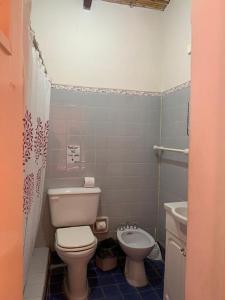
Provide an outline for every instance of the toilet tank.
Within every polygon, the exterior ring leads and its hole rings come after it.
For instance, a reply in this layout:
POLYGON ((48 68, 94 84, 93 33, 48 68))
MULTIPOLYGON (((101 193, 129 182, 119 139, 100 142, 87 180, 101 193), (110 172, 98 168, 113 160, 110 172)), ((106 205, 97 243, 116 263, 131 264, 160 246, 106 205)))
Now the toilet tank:
POLYGON ((53 227, 68 227, 94 224, 96 220, 98 210, 99 200, 100 195, 101 191, 99 187, 89 188, 79 187, 69 188, 49 189, 48 193, 50 208, 51 220, 53 227))

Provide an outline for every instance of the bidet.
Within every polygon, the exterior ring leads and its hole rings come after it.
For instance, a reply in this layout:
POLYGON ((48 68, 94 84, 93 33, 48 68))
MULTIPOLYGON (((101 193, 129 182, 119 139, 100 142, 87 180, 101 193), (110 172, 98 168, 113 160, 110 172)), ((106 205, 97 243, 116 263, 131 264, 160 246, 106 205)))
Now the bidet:
POLYGON ((126 279, 130 285, 137 287, 142 287, 147 285, 148 281, 145 270, 144 262, 144 258, 148 256, 151 252, 155 244, 154 238, 148 233, 140 228, 129 227, 129 229, 125 228, 119 229, 117 231, 117 237, 121 247, 126 254, 125 275, 126 279))

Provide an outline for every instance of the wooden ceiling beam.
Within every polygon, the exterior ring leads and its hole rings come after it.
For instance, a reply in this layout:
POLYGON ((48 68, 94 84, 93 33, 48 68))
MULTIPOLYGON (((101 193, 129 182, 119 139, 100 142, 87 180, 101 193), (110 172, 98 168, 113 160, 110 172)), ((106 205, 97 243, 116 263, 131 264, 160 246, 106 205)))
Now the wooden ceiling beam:
POLYGON ((121 4, 137 7, 151 8, 161 10, 165 10, 170 1, 171 0, 102 0, 104 1, 119 4, 121 4))
POLYGON ((91 9, 92 1, 93 0, 84 0, 83 5, 84 9, 86 9, 90 10, 91 9))

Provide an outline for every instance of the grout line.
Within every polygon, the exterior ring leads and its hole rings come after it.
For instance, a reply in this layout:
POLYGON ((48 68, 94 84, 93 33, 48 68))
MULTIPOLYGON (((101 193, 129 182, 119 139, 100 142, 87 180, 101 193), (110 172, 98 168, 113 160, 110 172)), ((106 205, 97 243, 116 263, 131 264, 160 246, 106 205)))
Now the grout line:
MULTIPOLYGON (((157 231, 158 225, 159 214, 160 202, 160 189, 161 171, 161 157, 159 154, 158 159, 158 176, 157 191, 158 189, 157 198, 157 214, 156 221, 155 234, 155 238, 157 241, 157 237, 158 229, 157 231)), ((162 132, 162 121, 163 103, 163 94, 161 95, 160 110, 160 131, 159 140, 161 146, 162 132)))

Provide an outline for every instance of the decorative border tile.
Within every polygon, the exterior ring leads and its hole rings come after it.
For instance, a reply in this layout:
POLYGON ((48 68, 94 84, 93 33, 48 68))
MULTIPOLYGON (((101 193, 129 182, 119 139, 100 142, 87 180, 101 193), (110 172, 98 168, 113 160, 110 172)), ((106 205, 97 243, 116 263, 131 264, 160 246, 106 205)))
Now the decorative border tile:
POLYGON ((79 86, 66 85, 60 84, 56 84, 52 83, 51 86, 56 89, 60 90, 60 89, 82 93, 91 93, 110 94, 119 95, 140 96, 160 96, 169 94, 180 90, 184 88, 190 87, 192 81, 188 81, 170 89, 166 90, 162 92, 139 91, 135 90, 116 89, 104 88, 87 87, 79 86))
POLYGON ((190 87, 191 85, 191 81, 190 81, 183 83, 170 89, 166 90, 161 93, 163 95, 167 95, 183 89, 186 88, 190 87))
POLYGON ((88 87, 76 86, 66 85, 56 84, 52 84, 52 87, 56 89, 60 89, 73 91, 83 93, 91 93, 110 94, 124 95, 137 96, 161 96, 161 92, 154 92, 144 91, 130 90, 118 89, 102 88, 88 87))

